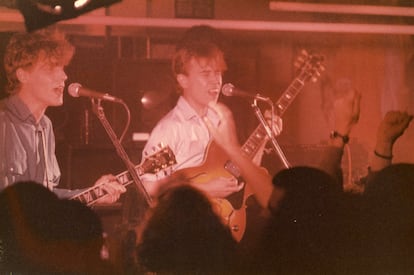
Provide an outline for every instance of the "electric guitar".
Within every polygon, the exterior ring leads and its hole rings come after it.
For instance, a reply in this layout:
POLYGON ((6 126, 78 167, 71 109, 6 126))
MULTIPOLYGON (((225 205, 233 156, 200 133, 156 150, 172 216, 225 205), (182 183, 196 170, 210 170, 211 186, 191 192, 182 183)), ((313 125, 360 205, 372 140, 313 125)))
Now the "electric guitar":
MULTIPOLYGON (((174 173, 185 177, 196 183, 204 183, 221 176, 224 177, 235 176, 241 183, 243 180, 239 168, 229 160, 228 156, 224 152, 216 143, 211 142, 206 150, 207 154, 201 166, 186 168, 177 171, 174 173)), ((214 198, 213 205, 218 214, 226 225, 230 228, 233 236, 237 241, 241 240, 244 234, 246 225, 246 201, 249 196, 254 194, 246 183, 243 189, 223 199, 219 198, 214 198)), ((306 82, 310 80, 315 81, 324 69, 322 65, 323 57, 315 54, 309 54, 304 50, 295 63, 299 71, 296 77, 276 102, 277 114, 281 116, 299 93, 306 82)), ((242 149, 246 156, 253 158, 261 147, 267 140, 266 130, 261 123, 249 137, 242 147, 242 149)))
MULTIPOLYGON (((164 170, 170 167, 176 163, 175 155, 169 147, 160 145, 160 149, 151 155, 145 158, 144 163, 143 161, 140 165, 134 166, 138 176, 140 176, 146 173, 156 173, 162 170, 164 170)), ((103 188, 104 183, 97 185, 95 185, 77 194, 70 198, 70 199, 79 201, 89 206, 97 202, 101 198, 107 195, 106 191, 103 188)), ((117 175, 116 177, 121 185, 127 186, 134 182, 132 177, 128 170, 117 175)))

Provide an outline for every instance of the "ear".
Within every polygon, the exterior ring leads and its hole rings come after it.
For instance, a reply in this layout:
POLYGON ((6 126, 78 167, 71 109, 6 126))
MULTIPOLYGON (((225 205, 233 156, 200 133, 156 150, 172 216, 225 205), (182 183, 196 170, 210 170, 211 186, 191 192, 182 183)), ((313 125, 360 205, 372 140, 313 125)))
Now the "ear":
POLYGON ((179 84, 183 89, 187 88, 188 84, 188 77, 186 75, 182 74, 178 74, 176 78, 178 83, 179 83, 179 84))
POLYGON ((25 83, 27 80, 27 73, 24 69, 20 68, 19 67, 16 71, 16 76, 18 80, 22 83, 25 83))

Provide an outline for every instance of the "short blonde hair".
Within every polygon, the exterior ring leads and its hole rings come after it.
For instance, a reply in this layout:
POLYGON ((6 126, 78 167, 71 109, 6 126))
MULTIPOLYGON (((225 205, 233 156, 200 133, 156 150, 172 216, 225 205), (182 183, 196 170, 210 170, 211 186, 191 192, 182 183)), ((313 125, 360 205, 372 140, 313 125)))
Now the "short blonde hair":
POLYGON ((61 32, 51 28, 47 28, 27 33, 17 33, 12 36, 5 50, 4 61, 4 65, 7 78, 8 81, 6 89, 8 93, 15 93, 19 89, 20 83, 16 74, 17 69, 22 68, 26 69, 31 67, 41 60, 53 66, 61 65, 66 66, 70 62, 75 50, 74 46, 69 42, 61 32))
MULTIPOLYGON (((213 61, 214 60, 218 66, 218 69, 223 72, 227 69, 227 65, 225 61, 223 52, 216 44, 207 42, 192 41, 180 46, 175 53, 172 62, 172 70, 175 77, 180 74, 187 74, 188 65, 193 58, 197 60, 204 59, 213 61)), ((180 85, 176 82, 177 86, 178 92, 181 93, 182 89, 180 85)))

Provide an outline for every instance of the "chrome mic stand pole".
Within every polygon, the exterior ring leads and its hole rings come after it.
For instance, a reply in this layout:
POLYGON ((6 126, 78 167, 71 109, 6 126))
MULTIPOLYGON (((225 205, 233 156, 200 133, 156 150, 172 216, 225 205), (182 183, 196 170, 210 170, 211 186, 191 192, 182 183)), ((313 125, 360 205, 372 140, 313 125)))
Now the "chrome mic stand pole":
MULTIPOLYGON (((129 173, 133 180, 136 184, 135 185, 144 197, 146 202, 147 202, 148 206, 152 206, 152 199, 145 189, 141 181, 135 168, 121 144, 110 124, 106 118, 103 108, 101 105, 101 99, 93 99, 91 100, 93 108, 92 108, 94 112, 101 122, 112 142, 116 149, 118 154, 124 162, 127 167, 129 173)), ((121 102, 125 108, 128 108, 125 103, 121 102)))
POLYGON ((273 129, 273 125, 274 107, 273 103, 270 99, 266 98, 265 102, 268 102, 271 107, 272 117, 271 116, 271 121, 272 127, 269 127, 269 125, 266 121, 262 114, 260 109, 257 104, 257 98, 255 98, 253 104, 252 102, 252 106, 258 119, 265 130, 267 135, 272 143, 273 147, 281 160, 285 168, 290 168, 291 166, 288 161, 284 153, 276 140, 273 129))

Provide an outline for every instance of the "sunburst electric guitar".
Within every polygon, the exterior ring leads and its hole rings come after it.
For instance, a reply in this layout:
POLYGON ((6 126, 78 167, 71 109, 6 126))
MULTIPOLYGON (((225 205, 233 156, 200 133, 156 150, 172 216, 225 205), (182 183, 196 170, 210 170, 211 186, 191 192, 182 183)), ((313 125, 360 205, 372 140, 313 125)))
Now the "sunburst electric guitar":
MULTIPOLYGON (((201 166, 186 168, 177 171, 174 173, 189 179, 195 183, 205 183, 217 177, 226 177, 233 176, 242 181, 241 173, 238 167, 230 161, 226 154, 215 142, 211 142, 206 150, 207 154, 201 166)), ((243 189, 223 199, 214 198, 213 202, 217 212, 224 222, 230 229, 234 238, 238 241, 242 239, 246 226, 246 200, 252 193, 248 185, 246 183, 243 189)), ((294 66, 298 67, 298 75, 283 93, 276 103, 277 113, 280 117, 299 93, 307 81, 312 80, 315 82, 323 69, 322 63, 323 59, 320 55, 310 54, 303 50, 301 54, 297 59, 294 66)), ((261 147, 267 140, 266 129, 260 124, 249 137, 242 147, 243 152, 249 157, 253 158, 261 147)))
MULTIPOLYGON (((149 156, 139 165, 135 166, 138 177, 146 173, 157 173, 170 167, 176 163, 175 155, 169 147, 160 145, 160 148, 156 152, 149 156)), ((107 194, 103 188, 103 184, 99 184, 91 187, 81 192, 70 198, 70 199, 79 201, 89 206, 94 204, 101 198, 107 195, 107 194)), ((119 174, 116 177, 121 185, 127 186, 134 182, 133 178, 128 170, 124 172, 119 174)))

